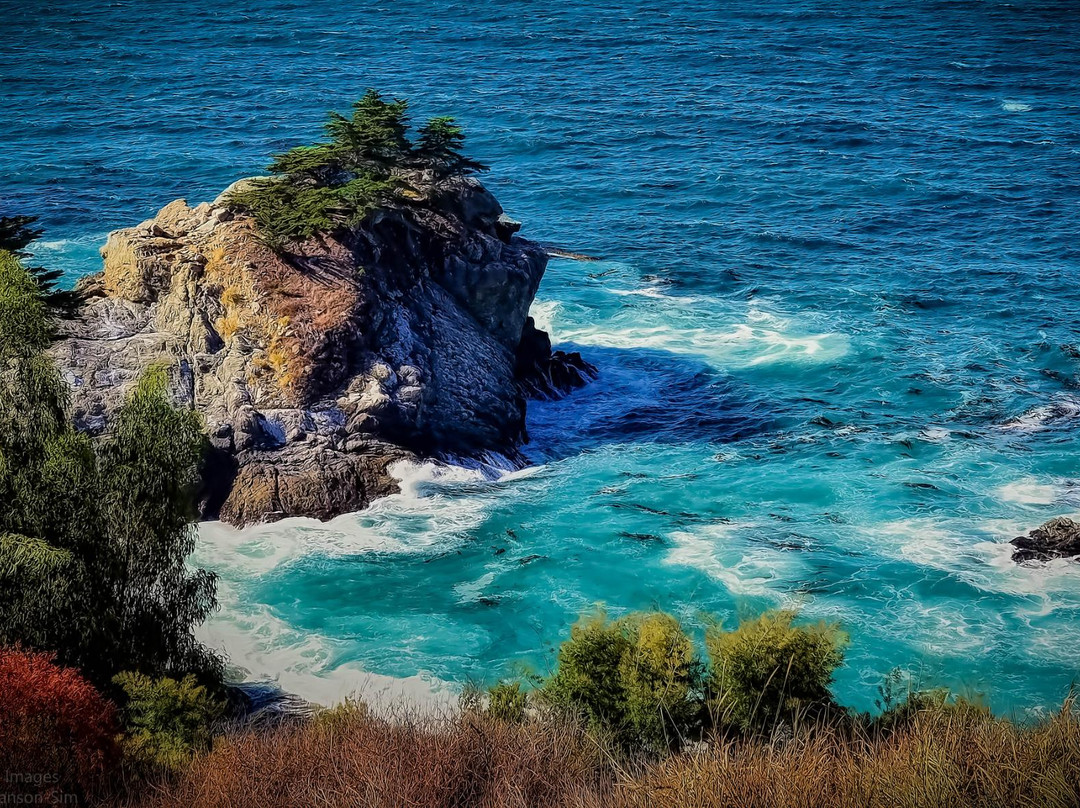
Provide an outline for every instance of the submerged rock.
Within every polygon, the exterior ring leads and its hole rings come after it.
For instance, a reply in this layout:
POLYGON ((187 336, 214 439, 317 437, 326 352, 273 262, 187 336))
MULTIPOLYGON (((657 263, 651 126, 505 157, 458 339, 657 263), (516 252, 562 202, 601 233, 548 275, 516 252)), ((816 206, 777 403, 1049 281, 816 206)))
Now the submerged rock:
POLYGON ((203 414, 213 449, 205 471, 204 516, 241 524, 298 514, 326 518, 356 509, 397 489, 389 470, 393 462, 417 457, 466 456, 495 452, 514 458, 525 439, 525 397, 558 395, 586 383, 596 371, 577 354, 553 353, 547 335, 535 328, 527 314, 547 264, 545 249, 520 237, 494 197, 474 178, 459 178, 428 186, 415 198, 377 211, 355 228, 309 241, 278 254, 263 245, 251 219, 230 209, 223 196, 192 208, 178 199, 141 226, 111 232, 103 251, 104 271, 80 283, 88 301, 53 351, 72 386, 76 424, 83 429, 100 433, 135 379, 151 363, 165 363, 171 368, 172 392, 178 402, 203 414))
POLYGON ((1030 531, 1028 535, 1015 538, 1010 542, 1015 547, 1012 558, 1015 562, 1045 561, 1057 558, 1068 558, 1080 556, 1080 524, 1066 517, 1058 517, 1047 522, 1039 528, 1030 531))

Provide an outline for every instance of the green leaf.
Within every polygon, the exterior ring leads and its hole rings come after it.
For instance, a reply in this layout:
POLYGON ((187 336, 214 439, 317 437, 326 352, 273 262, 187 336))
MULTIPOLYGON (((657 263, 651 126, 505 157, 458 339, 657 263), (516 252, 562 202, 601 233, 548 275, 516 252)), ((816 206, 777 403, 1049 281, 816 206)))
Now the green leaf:
POLYGON ((0 574, 7 575, 26 573, 37 576, 43 575, 66 566, 72 559, 71 553, 54 547, 44 540, 4 532, 0 537, 0 574))

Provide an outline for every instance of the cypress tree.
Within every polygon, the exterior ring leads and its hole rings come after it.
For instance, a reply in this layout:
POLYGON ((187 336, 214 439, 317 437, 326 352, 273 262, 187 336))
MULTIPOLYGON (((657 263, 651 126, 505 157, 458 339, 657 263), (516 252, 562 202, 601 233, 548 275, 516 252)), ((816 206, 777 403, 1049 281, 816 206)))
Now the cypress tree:
MULTIPOLYGON (((55 315, 67 319, 74 318, 82 302, 82 297, 76 291, 60 289, 57 285, 63 274, 58 270, 49 270, 43 267, 25 267, 35 280, 41 292, 41 297, 45 304, 55 315)), ((43 231, 33 226, 38 218, 30 216, 0 216, 0 251, 7 251, 20 258, 30 257, 33 253, 28 253, 25 248, 40 237, 43 231)))
POLYGON ((487 170, 487 166, 464 156, 463 151, 465 137, 462 130, 452 117, 443 116, 430 118, 418 131, 415 153, 422 163, 431 168, 440 176, 455 176, 487 170))
POLYGON ((268 167, 271 177, 257 179, 231 195, 229 203, 252 216, 266 245, 279 252, 287 246, 356 225, 382 205, 418 196, 409 185, 421 170, 431 170, 438 179, 485 170, 487 166, 463 156, 464 134, 451 117, 432 118, 418 130, 416 145, 409 140, 408 102, 402 99, 388 100, 374 90, 370 90, 352 106, 351 116, 331 112, 324 127, 326 141, 297 147, 276 156, 268 167))

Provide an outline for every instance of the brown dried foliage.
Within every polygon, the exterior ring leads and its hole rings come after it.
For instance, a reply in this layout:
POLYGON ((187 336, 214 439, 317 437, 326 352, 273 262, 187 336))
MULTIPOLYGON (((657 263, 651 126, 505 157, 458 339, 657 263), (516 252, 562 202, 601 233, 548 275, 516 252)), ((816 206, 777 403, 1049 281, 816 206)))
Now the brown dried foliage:
POLYGON ((961 808, 1064 807, 1080 805, 1080 720, 1068 702, 1062 712, 1036 725, 1024 727, 980 712, 931 707, 888 731, 821 726, 807 728, 790 738, 717 740, 693 750, 654 761, 618 759, 570 722, 547 715, 518 726, 472 714, 424 718, 414 714, 378 716, 354 708, 335 711, 313 723, 243 732, 220 741, 212 752, 197 759, 178 781, 157 787, 140 805, 146 808, 281 806, 407 806, 418 808, 706 808, 961 808))

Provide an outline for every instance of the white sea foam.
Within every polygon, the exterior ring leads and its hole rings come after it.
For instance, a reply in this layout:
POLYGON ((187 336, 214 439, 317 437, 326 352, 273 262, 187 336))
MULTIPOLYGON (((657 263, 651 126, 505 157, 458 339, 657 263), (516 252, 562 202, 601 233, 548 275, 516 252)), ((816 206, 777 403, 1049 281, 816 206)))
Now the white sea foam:
POLYGON ((1041 483, 1036 478, 1028 477, 1000 486, 994 490, 995 496, 1004 501, 1027 505, 1049 505, 1054 503, 1057 498, 1057 489, 1052 485, 1041 483))
POLYGON ((950 570, 956 567, 958 556, 966 551, 966 542, 962 535, 955 534, 937 520, 930 518, 913 518, 886 522, 865 528, 868 535, 872 536, 874 549, 884 554, 922 566, 950 570))
POLYGON ((778 587, 783 581, 797 580, 797 563, 790 554, 762 545, 749 544, 736 538, 734 534, 750 525, 730 524, 709 525, 696 531, 677 531, 670 534, 671 547, 665 559, 666 564, 687 566, 700 570, 721 583, 734 596, 767 596, 779 601, 785 597, 778 587))
POLYGON ((680 328, 666 325, 613 328, 607 324, 599 323, 591 327, 559 329, 560 338, 582 344, 624 349, 645 348, 665 350, 680 354, 701 356, 719 368, 745 367, 784 362, 827 362, 836 360, 847 352, 847 338, 835 334, 793 335, 744 323, 735 325, 727 330, 700 328, 680 328))
POLYGON ((67 239, 47 239, 33 242, 32 248, 33 252, 63 252, 75 248, 96 248, 107 240, 108 233, 102 233, 67 239))
MULTIPOLYGON (((427 552, 434 546, 462 541, 467 533, 482 523, 486 516, 488 504, 485 498, 476 496, 448 496, 456 488, 489 486, 494 481, 491 467, 468 468, 432 462, 418 463, 403 460, 390 468, 391 474, 399 481, 400 493, 377 500, 362 512, 343 515, 326 522, 305 518, 291 518, 272 523, 258 524, 238 530, 220 522, 203 523, 200 527, 200 539, 193 561, 216 569, 242 568, 255 574, 268 572, 290 559, 313 553, 335 556, 371 552, 390 554, 410 554, 427 552)), ((499 480, 511 480, 537 473, 535 468, 497 475, 499 480)))
MULTIPOLYGON (((265 575, 294 559, 313 554, 334 556, 362 553, 414 554, 459 543, 486 518, 489 501, 483 491, 536 472, 532 469, 508 473, 493 482, 490 468, 465 468, 437 463, 395 463, 390 472, 399 480, 400 493, 376 501, 364 512, 345 515, 325 523, 310 519, 294 518, 237 530, 221 523, 203 523, 192 564, 220 571, 218 598, 222 608, 197 632, 201 640, 223 652, 248 681, 273 681, 285 690, 317 703, 331 704, 355 694, 370 702, 402 700, 436 702, 452 698, 452 686, 424 674, 402 679, 376 675, 351 662, 338 663, 342 644, 331 638, 297 629, 273 615, 267 607, 240 599, 235 582, 265 575), (464 487, 470 491, 469 496, 450 496, 464 487)), ((483 580, 461 585, 463 598, 470 586, 481 589, 483 580)))
POLYGON ((427 674, 401 678, 373 674, 354 662, 338 663, 337 642, 319 634, 296 629, 271 614, 268 608, 240 602, 227 584, 219 586, 219 599, 223 609, 195 631, 198 639, 224 655, 233 669, 247 682, 273 682, 283 690, 315 703, 330 706, 350 697, 359 697, 374 706, 403 703, 433 705, 446 704, 453 700, 456 690, 449 684, 427 674))
POLYGON ((1031 530, 1032 524, 1013 520, 995 520, 978 525, 982 530, 1001 538, 996 541, 986 541, 973 546, 987 566, 987 577, 983 588, 989 591, 1026 598, 1014 607, 1014 614, 1024 622, 1048 616, 1059 610, 1070 612, 1080 606, 1080 592, 1077 588, 1080 565, 1068 559, 1056 559, 1034 565, 1018 565, 1012 558, 1014 546, 1006 540, 1031 530))
POLYGON ((584 345, 624 349, 645 348, 699 356, 720 369, 783 363, 814 363, 831 362, 847 353, 850 344, 846 335, 813 330, 769 308, 771 303, 782 305, 780 301, 759 299, 748 304, 724 299, 674 295, 665 284, 637 276, 632 268, 617 266, 596 282, 598 291, 628 299, 624 305, 605 317, 588 305, 536 299, 530 312, 538 327, 548 332, 554 342, 569 341, 584 345))
POLYGON ((547 332, 555 341, 555 320, 559 311, 559 304, 555 301, 535 299, 529 312, 532 317, 537 328, 547 332))
POLYGON ((691 305, 699 302, 701 298, 690 296, 681 296, 669 294, 660 283, 633 289, 621 289, 609 287, 605 287, 605 291, 616 296, 649 298, 663 301, 678 305, 691 305))
POLYGON ((945 443, 951 439, 951 431, 947 429, 939 427, 927 427, 922 429, 919 435, 920 439, 930 443, 945 443))
POLYGON ((460 582, 454 586, 454 591, 458 598, 458 603, 472 603, 478 600, 495 580, 497 576, 496 572, 490 571, 485 573, 475 580, 460 582))
POLYGON ((927 517, 893 521, 862 529, 862 534, 868 537, 875 552, 946 573, 989 594, 1016 596, 1025 599, 1012 607, 1012 615, 1023 621, 1047 615, 1059 609, 1070 610, 1080 606, 1080 591, 1076 589, 1080 566, 1063 558, 1033 567, 1016 564, 1012 559, 1013 546, 1007 541, 1033 527, 1029 521, 1016 519, 985 520, 977 522, 957 518, 945 520, 927 517))
POLYGON ((1002 429, 1026 432, 1032 432, 1042 430, 1061 422, 1072 420, 1080 416, 1080 401, 1071 397, 1062 397, 1049 403, 1035 407, 1022 415, 1001 425, 1002 429))
POLYGON ((901 590, 889 605, 889 633, 900 637, 932 658, 953 657, 984 653, 986 648, 994 644, 996 637, 1007 635, 1009 627, 1004 615, 985 610, 971 608, 966 604, 952 600, 937 602, 926 602, 907 590, 901 590))

